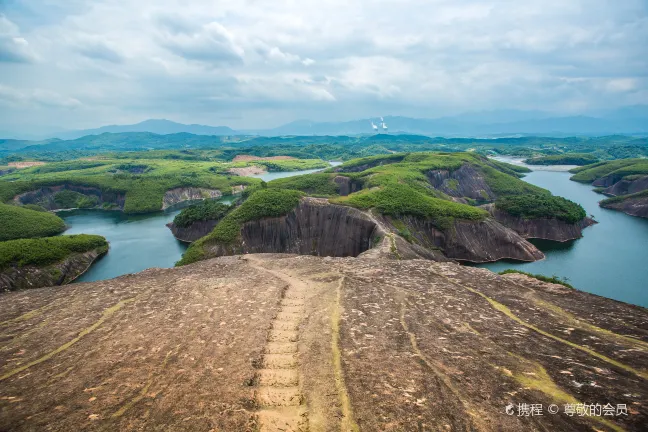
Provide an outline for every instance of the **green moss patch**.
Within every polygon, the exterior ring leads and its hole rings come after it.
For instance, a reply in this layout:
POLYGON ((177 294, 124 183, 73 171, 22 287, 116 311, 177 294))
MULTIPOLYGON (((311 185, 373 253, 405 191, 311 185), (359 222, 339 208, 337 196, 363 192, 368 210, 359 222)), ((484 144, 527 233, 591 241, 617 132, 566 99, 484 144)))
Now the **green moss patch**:
POLYGON ((522 274, 534 278, 543 282, 558 284, 562 285, 569 288, 575 288, 567 282, 566 278, 561 278, 555 275, 550 277, 538 274, 533 274, 517 270, 512 269, 508 269, 497 273, 501 275, 510 274, 522 274))
POLYGON ((12 205, 0 204, 0 241, 4 241, 25 238, 31 238, 52 236, 60 233, 65 229, 65 225, 62 219, 53 214, 47 212, 37 211, 12 205))

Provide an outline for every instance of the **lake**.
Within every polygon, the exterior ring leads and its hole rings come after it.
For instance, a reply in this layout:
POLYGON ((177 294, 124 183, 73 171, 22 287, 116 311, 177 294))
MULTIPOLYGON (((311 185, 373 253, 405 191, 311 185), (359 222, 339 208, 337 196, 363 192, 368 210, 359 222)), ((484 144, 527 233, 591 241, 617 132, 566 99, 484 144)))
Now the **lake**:
MULTIPOLYGON (((57 213, 70 228, 63 234, 94 234, 104 236, 110 243, 109 253, 99 260, 83 275, 77 279, 78 283, 108 279, 122 275, 141 271, 151 267, 170 268, 180 259, 188 245, 177 240, 166 226, 181 210, 176 210, 143 215, 126 215, 119 211, 85 210, 74 210, 57 213)), ((274 172, 255 176, 265 181, 315 172, 321 170, 306 170, 287 172, 274 172)), ((230 203, 232 198, 222 198, 220 202, 230 203)), ((331 162, 332 167, 342 162, 331 162)))
POLYGON ((580 204, 599 223, 583 230, 583 238, 565 243, 548 241, 532 240, 534 244, 546 254, 546 259, 532 263, 500 262, 478 265, 498 272, 510 268, 536 274, 551 276, 567 277, 569 283, 580 290, 630 303, 648 307, 648 220, 627 215, 621 212, 600 208, 598 202, 606 197, 593 191, 591 186, 568 180, 572 174, 562 171, 548 171, 547 166, 526 175, 523 180, 549 190, 555 195, 562 196, 580 204))

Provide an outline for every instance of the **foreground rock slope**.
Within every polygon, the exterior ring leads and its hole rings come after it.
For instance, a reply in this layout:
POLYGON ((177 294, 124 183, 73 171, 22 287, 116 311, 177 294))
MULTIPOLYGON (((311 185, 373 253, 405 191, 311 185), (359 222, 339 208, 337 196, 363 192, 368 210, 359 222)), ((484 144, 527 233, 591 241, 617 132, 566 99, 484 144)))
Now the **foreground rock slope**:
POLYGON ((375 254, 356 259, 264 254, 217 258, 174 269, 153 269, 113 280, 10 293, 0 296, 0 431, 54 430, 329 431, 643 431, 648 421, 648 310, 519 276, 499 276, 487 270, 425 260, 386 260, 375 254), (628 416, 567 416, 562 405, 580 403, 626 404, 628 416), (544 405, 544 416, 506 415, 506 407, 524 403, 544 405), (548 405, 557 404, 562 412, 549 415, 548 405))

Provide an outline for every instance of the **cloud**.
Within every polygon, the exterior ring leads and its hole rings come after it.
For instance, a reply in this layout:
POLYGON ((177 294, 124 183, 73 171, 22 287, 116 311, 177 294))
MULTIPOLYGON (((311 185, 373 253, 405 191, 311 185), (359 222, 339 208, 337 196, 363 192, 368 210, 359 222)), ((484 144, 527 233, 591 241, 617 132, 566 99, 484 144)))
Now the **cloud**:
POLYGON ((76 48, 77 51, 86 57, 98 60, 102 60, 113 63, 123 63, 124 58, 116 49, 112 48, 104 42, 100 40, 87 39, 80 42, 76 48))
POLYGON ((377 115, 443 116, 465 111, 504 109, 529 109, 563 113, 579 113, 631 104, 648 104, 648 4, 643 0, 612 2, 605 0, 393 0, 370 1, 322 0, 291 1, 225 0, 219 2, 175 0, 71 0, 66 2, 11 0, 0 15, 0 82, 5 100, 12 99, 13 108, 5 116, 6 123, 26 118, 49 125, 55 119, 68 129, 164 117, 195 123, 222 123, 241 128, 259 128, 307 117, 323 120, 340 120, 377 115))
POLYGON ((62 95, 52 91, 41 89, 20 90, 3 86, 0 85, 0 101, 15 107, 25 106, 43 108, 64 108, 69 109, 81 106, 81 102, 74 98, 62 95))
POLYGON ((21 36, 18 28, 14 23, 7 19, 4 15, 0 15, 0 62, 30 63, 36 60, 36 56, 32 50, 27 40, 21 36))

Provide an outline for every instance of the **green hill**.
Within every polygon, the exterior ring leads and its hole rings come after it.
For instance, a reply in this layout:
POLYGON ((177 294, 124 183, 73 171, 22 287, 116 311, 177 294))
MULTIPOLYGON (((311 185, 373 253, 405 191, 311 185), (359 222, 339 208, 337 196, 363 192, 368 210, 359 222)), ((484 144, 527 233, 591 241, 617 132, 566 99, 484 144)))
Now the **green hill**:
POLYGON ((0 241, 29 238, 54 236, 65 230, 65 224, 62 219, 55 215, 47 212, 38 211, 11 205, 0 204, 0 241))

